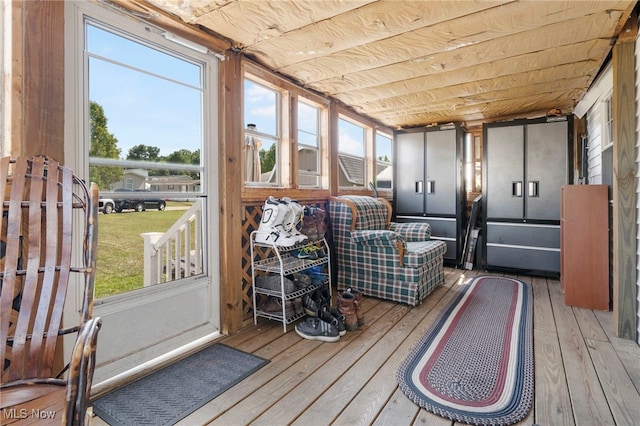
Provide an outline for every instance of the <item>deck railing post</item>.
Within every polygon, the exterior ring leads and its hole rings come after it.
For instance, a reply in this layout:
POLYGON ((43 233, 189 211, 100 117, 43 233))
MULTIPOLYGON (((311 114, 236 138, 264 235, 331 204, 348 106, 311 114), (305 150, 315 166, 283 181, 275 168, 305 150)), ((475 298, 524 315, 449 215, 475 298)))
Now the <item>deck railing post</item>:
POLYGON ((155 246, 155 243, 165 234, 160 232, 149 232, 140 234, 144 242, 144 284, 143 282, 144 287, 150 286, 159 282, 158 265, 160 258, 158 251, 155 246))

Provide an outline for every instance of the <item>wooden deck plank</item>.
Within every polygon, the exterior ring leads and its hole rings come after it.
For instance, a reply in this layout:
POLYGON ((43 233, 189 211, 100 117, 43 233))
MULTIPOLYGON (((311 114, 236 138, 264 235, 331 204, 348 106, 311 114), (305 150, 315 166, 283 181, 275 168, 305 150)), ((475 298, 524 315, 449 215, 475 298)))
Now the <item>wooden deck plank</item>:
POLYGON ((534 358, 535 370, 535 390, 534 407, 536 423, 542 425, 561 425, 570 426, 574 425, 570 395, 567 384, 560 345, 557 333, 550 331, 538 329, 534 329, 534 340, 535 354, 534 358))
POLYGON ((590 309, 575 307, 573 309, 576 320, 585 339, 592 340, 596 340, 608 342, 608 338, 600 323, 595 315, 595 311, 590 309))
POLYGON ((616 424, 623 425, 627 425, 637 424, 640 420, 640 394, 629 377, 611 344, 600 340, 587 340, 587 346, 592 359, 599 379, 603 389, 616 424))
MULTIPOLYGON (((235 407, 258 390, 267 385, 273 380, 283 375, 287 375, 290 368, 316 348, 321 345, 321 342, 305 340, 306 341, 300 341, 290 346, 284 351, 279 353, 270 363, 210 402, 178 423, 178 425, 188 426, 193 425, 204 425, 214 420, 225 413, 226 411, 235 407)), ((285 336, 291 336, 290 332, 285 336)))
POLYGON ((372 424, 375 426, 395 426, 412 425, 414 420, 418 414, 420 408, 407 398, 401 390, 397 388, 386 405, 379 414, 372 424))
MULTIPOLYGON (((314 350, 321 342, 301 339, 298 335, 291 331, 283 334, 281 323, 264 319, 259 319, 257 326, 249 327, 250 339, 242 338, 237 348, 250 352, 254 340, 260 342, 259 348, 254 347, 253 354, 271 360, 269 369, 264 368, 235 386, 230 390, 207 404, 199 410, 182 420, 178 425, 192 425, 205 424, 212 421, 234 406, 257 389, 284 372, 291 366, 314 350), (261 335, 274 336, 271 341, 260 338, 261 335)), ((374 300, 368 300, 362 305, 365 314, 377 305, 380 301, 374 300)), ((225 344, 234 343, 236 334, 220 340, 225 344)))
POLYGON ((615 333, 614 320, 612 312, 595 311, 596 316, 621 361, 624 366, 627 373, 634 384, 636 389, 640 392, 640 346, 634 341, 617 337, 615 333))
MULTIPOLYGON (((264 368, 255 373, 203 407, 178 423, 180 425, 194 425, 205 424, 212 421, 237 404, 253 392, 279 375, 285 373, 287 369, 314 350, 321 342, 301 339, 293 332, 283 333, 281 324, 277 322, 261 319, 257 326, 251 327, 250 335, 254 338, 263 334, 278 336, 252 353, 256 355, 271 360, 268 369, 264 368)), ((377 305, 376 301, 366 302, 363 307, 365 313, 377 305)), ((222 343, 229 344, 237 334, 221 340, 222 343)), ((240 344, 238 349, 247 350, 247 346, 240 344)), ((242 343, 248 339, 241 339, 242 343)))
POLYGON ((556 328, 546 279, 538 277, 534 277, 523 280, 528 282, 532 285, 534 300, 534 329, 556 332, 556 328))
MULTIPOLYGON (((299 360, 288 368, 285 374, 280 375, 254 391, 240 402, 227 411, 223 415, 216 419, 216 423, 238 425, 252 422, 296 387, 317 369, 326 363, 331 361, 350 341, 361 335, 358 331, 345 334, 338 342, 330 344, 322 344, 322 342, 301 339, 301 342, 321 343, 311 353, 299 360)), ((367 311, 367 317, 374 321, 390 308, 388 304, 377 304, 373 310, 367 311)), ((309 398, 315 398, 315 395, 308 395, 309 398)), ((373 322, 372 327, 376 324, 373 322)))
POLYGON ((415 419, 413 426, 422 426, 426 425, 431 426, 451 426, 455 423, 450 420, 436 415, 424 409, 421 409, 415 419))
POLYGON ((310 406, 295 420, 294 425, 306 425, 311 424, 319 418, 324 418, 328 421, 334 419, 344 407, 382 366, 388 359, 390 355, 407 336, 408 332, 422 322, 429 311, 440 304, 440 300, 444 297, 453 281, 449 281, 448 285, 439 287, 430 295, 419 309, 412 309, 391 329, 363 356, 348 370, 310 406))
POLYGON ((602 389, 599 382, 587 348, 572 308, 565 305, 559 282, 557 285, 549 284, 549 290, 554 311, 563 358, 563 362, 566 373, 569 390, 571 397, 574 418, 576 425, 611 425, 615 424, 602 389))
MULTIPOLYGON (((279 328, 273 326, 274 322, 260 317, 257 325, 253 327, 248 327, 253 331, 247 334, 246 338, 236 343, 235 339, 232 339, 237 336, 235 335, 220 342, 246 352, 253 353, 259 350, 266 345, 272 345, 284 336, 281 324, 279 328)), ((278 343, 278 347, 283 349, 289 347, 278 343)), ((275 353, 270 353, 270 356, 275 356, 275 353)))
POLYGON ((564 368, 562 362, 562 357, 549 291, 549 285, 557 286, 559 282, 538 277, 531 278, 534 295, 534 359, 535 381, 534 411, 536 423, 542 425, 563 425, 570 426, 574 425, 571 404, 564 368))
MULTIPOLYGON (((394 305, 380 320, 353 333, 357 334, 350 344, 335 355, 326 363, 318 368, 298 386, 291 390, 291 395, 275 404, 253 423, 257 425, 289 424, 308 408, 313 401, 308 395, 320 395, 333 385, 345 372, 350 370, 360 358, 368 353, 388 331, 404 317, 411 308, 404 305, 394 305)), ((325 414, 321 413, 319 418, 328 419, 325 414)))
POLYGON ((427 315, 407 336, 384 364, 336 419, 336 424, 351 425, 367 425, 372 423, 398 386, 395 377, 397 369, 423 334, 440 313, 442 308, 448 305, 457 293, 456 278, 455 276, 450 279, 454 284, 438 304, 438 309, 431 310, 427 315))

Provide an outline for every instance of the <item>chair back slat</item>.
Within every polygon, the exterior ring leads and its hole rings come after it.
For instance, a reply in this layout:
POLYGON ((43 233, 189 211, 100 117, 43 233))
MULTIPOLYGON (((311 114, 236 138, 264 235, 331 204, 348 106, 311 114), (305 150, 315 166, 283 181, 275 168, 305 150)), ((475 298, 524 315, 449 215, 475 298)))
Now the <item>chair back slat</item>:
MULTIPOLYGON (((36 339, 29 342, 26 340, 34 326, 35 317, 38 311, 38 302, 41 298, 41 293, 46 293, 46 288, 39 289, 40 283, 39 268, 40 264, 41 244, 40 232, 42 227, 42 210, 39 204, 43 197, 43 183, 44 165, 42 161, 34 160, 30 169, 26 158, 19 159, 13 181, 14 190, 20 188, 20 192, 12 190, 9 217, 9 225, 14 231, 19 231, 19 235, 10 239, 21 240, 26 247, 26 258, 19 259, 26 265, 17 265, 17 271, 23 271, 21 287, 13 292, 20 292, 21 298, 17 325, 15 331, 12 349, 14 361, 23 359, 27 361, 23 367, 27 376, 35 377, 30 352, 38 351, 41 347, 36 339), (18 213, 19 219, 13 222, 12 208, 19 205, 14 201, 19 201, 20 209, 18 213), (29 201, 25 206, 24 201, 29 201)), ((9 378, 14 380, 20 378, 22 372, 14 370, 9 378)))
MULTIPOLYGON (((24 181, 12 182, 9 172, 10 164, 7 158, 3 158, 0 173, 2 177, 2 195, 3 205, 1 235, 3 253, 0 254, 3 267, 0 279, 0 360, 4 360, 2 382, 9 380, 8 373, 11 372, 10 366, 14 364, 12 356, 20 351, 15 342, 8 342, 9 335, 13 336, 15 341, 15 329, 18 318, 17 314, 21 296, 18 283, 20 279, 17 274, 18 260, 22 258, 20 251, 22 246, 19 236, 19 232, 21 208, 20 202, 16 200, 22 196, 24 181), (17 348, 14 353, 13 348, 17 348)), ((25 164, 16 164, 14 173, 26 173, 25 164)))
POLYGON ((88 318, 92 315, 86 301, 93 301, 93 266, 86 263, 96 261, 84 253, 73 257, 74 229, 84 232, 84 247, 87 248, 87 231, 89 194, 84 184, 67 168, 45 157, 22 157, 9 161, 5 158, 0 160, 0 198, 3 202, 3 212, 0 224, 0 238, 3 242, 0 258, 0 310, 0 360, 4 361, 1 383, 17 380, 52 377, 56 347, 61 329, 64 305, 71 271, 84 274, 85 292, 89 291, 92 295, 84 297, 81 318, 88 318), (78 218, 84 220, 84 226, 75 227, 74 222, 78 218), (72 259, 76 259, 83 265, 73 266, 72 259))
MULTIPOLYGON (((57 183, 54 175, 58 165, 52 160, 49 164, 49 169, 47 179, 44 178, 44 166, 42 158, 35 158, 33 163, 30 194, 31 198, 29 212, 30 217, 29 250, 33 248, 34 252, 38 257, 43 256, 37 264, 45 266, 42 274, 34 273, 32 278, 39 295, 38 303, 33 305, 35 309, 34 316, 34 323, 31 332, 33 336, 30 343, 30 352, 27 358, 26 370, 28 375, 39 376, 51 376, 51 371, 37 371, 41 367, 46 368, 53 363, 45 361, 48 347, 55 346, 53 339, 45 339, 45 331, 54 336, 57 332, 55 319, 51 317, 51 327, 48 327, 48 316, 54 307, 54 295, 56 284, 55 275, 50 269, 55 266, 56 260, 55 255, 51 256, 51 253, 57 251, 59 238, 57 225, 58 209, 56 204, 57 194, 51 192, 51 187, 55 185, 54 191, 57 191, 57 183), (47 230, 43 233, 38 230, 38 222, 41 230, 47 230), (43 211, 42 204, 38 206, 40 200, 45 206, 43 211), (42 220, 46 223, 42 229, 42 220)), ((27 270, 27 276, 31 277, 31 271, 27 270)))
MULTIPOLYGON (((58 333, 60 328, 71 269, 72 248, 73 244, 73 199, 72 195, 73 183, 73 176, 71 170, 66 168, 58 168, 56 163, 56 168, 60 175, 59 180, 62 184, 61 193, 62 204, 60 209, 51 208, 47 210, 47 230, 52 229, 51 233, 47 232, 46 239, 47 247, 45 259, 45 268, 44 283, 56 283, 51 286, 52 293, 51 316, 47 331, 48 338, 43 355, 42 365, 52 365, 56 340, 55 337, 58 333), (56 232, 56 225, 60 219, 62 227, 56 232), (55 270, 59 264, 59 273, 55 270), (55 209, 55 213, 48 211, 55 209)), ((53 200, 57 199, 58 185, 50 179, 48 183, 47 195, 49 203, 49 197, 53 200)), ((51 375, 50 371, 46 374, 51 375)))

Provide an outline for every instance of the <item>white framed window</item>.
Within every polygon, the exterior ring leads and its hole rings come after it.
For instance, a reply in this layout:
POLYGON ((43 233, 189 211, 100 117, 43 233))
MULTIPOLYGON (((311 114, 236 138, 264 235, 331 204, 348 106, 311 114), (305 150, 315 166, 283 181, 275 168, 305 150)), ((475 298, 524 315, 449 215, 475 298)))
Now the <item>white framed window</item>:
POLYGON ((294 86, 276 76, 269 74, 249 63, 244 63, 243 86, 243 175, 245 189, 269 187, 315 189, 329 187, 328 150, 328 123, 329 119, 328 100, 294 86))
POLYGON ((613 98, 610 92, 603 102, 603 122, 602 139, 601 150, 603 151, 613 146, 614 131, 613 110, 613 98))
POLYGON ((281 92, 251 77, 245 76, 244 83, 244 144, 243 148, 245 160, 244 164, 245 184, 249 186, 281 186, 281 181, 281 114, 280 110, 281 98, 281 92))
MULTIPOLYGON (((134 190, 134 182, 133 178, 125 178, 124 181, 124 189, 130 190, 134 190)), ((94 169, 96 168, 95 166, 94 169)))
POLYGON ((378 131, 376 134, 376 167, 375 184, 378 189, 393 189, 393 170, 392 166, 393 162, 393 137, 378 131))
POLYGON ((367 174, 366 143, 366 127, 342 116, 338 120, 338 131, 339 135, 338 146, 339 186, 343 188, 364 188, 367 174))
POLYGON ((305 187, 320 187, 321 163, 321 132, 320 128, 321 112, 319 107, 301 98, 298 99, 297 118, 298 170, 298 178, 300 186, 305 187))

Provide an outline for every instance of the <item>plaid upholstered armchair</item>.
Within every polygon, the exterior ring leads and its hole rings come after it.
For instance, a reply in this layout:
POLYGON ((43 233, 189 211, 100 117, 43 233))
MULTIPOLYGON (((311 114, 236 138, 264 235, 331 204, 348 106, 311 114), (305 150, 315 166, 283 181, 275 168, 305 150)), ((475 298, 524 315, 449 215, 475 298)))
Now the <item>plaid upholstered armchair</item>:
POLYGON ((447 249, 444 241, 430 240, 431 228, 427 223, 391 223, 392 211, 390 203, 383 199, 364 196, 340 196, 329 199, 329 213, 338 273, 337 285, 339 290, 353 288, 361 290, 365 295, 415 305, 419 303, 440 284, 444 282, 443 257, 447 249))

